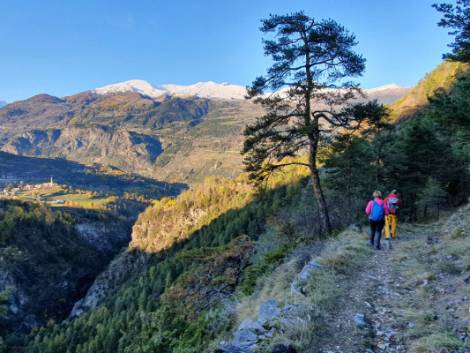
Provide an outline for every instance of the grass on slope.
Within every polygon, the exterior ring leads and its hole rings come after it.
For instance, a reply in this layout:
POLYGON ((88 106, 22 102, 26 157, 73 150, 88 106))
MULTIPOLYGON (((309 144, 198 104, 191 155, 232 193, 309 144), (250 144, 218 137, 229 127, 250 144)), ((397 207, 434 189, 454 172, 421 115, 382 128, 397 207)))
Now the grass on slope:
POLYGON ((400 306, 399 313, 402 325, 409 328, 406 332, 406 339, 411 353, 445 352, 449 351, 466 352, 470 349, 470 340, 463 341, 458 338, 470 333, 468 304, 470 293, 466 280, 470 273, 470 205, 464 207, 444 222, 420 227, 409 227, 407 232, 419 232, 405 246, 402 253, 394 253, 394 261, 405 279, 404 287, 412 290, 413 295, 407 296, 400 306))
POLYGON ((238 307, 236 327, 246 319, 255 317, 262 303, 269 299, 275 299, 281 304, 300 305, 303 311, 296 324, 275 332, 272 339, 259 341, 259 352, 271 352, 274 346, 280 343, 293 346, 301 353, 332 351, 364 351, 368 350, 419 353, 468 352, 470 348, 468 336, 470 332, 468 305, 470 294, 467 284, 470 272, 470 204, 457 212, 444 222, 427 224, 400 224, 400 236, 392 251, 373 252, 367 245, 367 235, 348 229, 335 239, 327 241, 321 250, 305 246, 303 253, 299 249, 273 272, 259 277, 257 287, 253 295, 243 298, 238 307), (305 297, 290 293, 290 285, 299 271, 299 259, 310 251, 311 257, 322 266, 311 274, 305 297), (369 325, 361 330, 351 323, 354 313, 365 313, 369 325), (393 332, 391 338, 384 338, 388 332, 393 332))
POLYGON ((428 104, 428 97, 433 95, 437 89, 443 89, 447 91, 451 88, 457 77, 462 73, 468 71, 468 65, 462 63, 449 61, 445 61, 424 77, 413 89, 404 96, 389 106, 391 113, 391 120, 394 121, 409 117, 428 104))
POLYGON ((351 279, 361 272, 372 252, 367 243, 365 234, 352 229, 347 229, 339 234, 336 238, 329 240, 322 246, 302 246, 293 251, 292 255, 270 275, 259 278, 257 289, 251 297, 244 298, 237 311, 237 323, 241 322, 247 318, 253 317, 262 303, 268 299, 275 299, 282 305, 290 304, 302 308, 302 316, 295 325, 288 326, 286 330, 277 331, 272 339, 260 343, 259 352, 270 352, 275 345, 280 343, 293 346, 300 352, 314 352, 324 337, 329 335, 327 328, 327 322, 331 320, 330 315, 336 311, 340 297, 348 295, 348 287, 343 283, 351 283, 351 279), (305 289, 307 296, 292 294, 290 287, 292 282, 302 267, 302 258, 305 260, 310 258, 314 260, 321 266, 319 270, 313 272, 305 289))

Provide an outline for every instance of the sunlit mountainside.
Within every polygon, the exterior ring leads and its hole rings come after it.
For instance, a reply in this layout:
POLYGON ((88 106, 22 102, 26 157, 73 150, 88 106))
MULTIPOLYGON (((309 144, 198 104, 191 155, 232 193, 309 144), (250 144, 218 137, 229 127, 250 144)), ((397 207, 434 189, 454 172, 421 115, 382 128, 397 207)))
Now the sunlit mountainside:
MULTIPOLYGON (((260 107, 244 99, 247 90, 241 86, 208 82, 185 86, 170 85, 154 86, 144 81, 134 80, 108 86, 62 98, 42 94, 23 101, 14 102, 0 109, 0 147, 2 151, 25 156, 58 157, 85 164, 100 163, 160 180, 184 182, 202 181, 205 176, 212 175, 235 176, 241 171, 241 157, 239 153, 242 143, 242 132, 245 126, 264 113, 260 107)), ((364 91, 369 98, 388 103, 401 97, 408 89, 393 84, 364 91)))

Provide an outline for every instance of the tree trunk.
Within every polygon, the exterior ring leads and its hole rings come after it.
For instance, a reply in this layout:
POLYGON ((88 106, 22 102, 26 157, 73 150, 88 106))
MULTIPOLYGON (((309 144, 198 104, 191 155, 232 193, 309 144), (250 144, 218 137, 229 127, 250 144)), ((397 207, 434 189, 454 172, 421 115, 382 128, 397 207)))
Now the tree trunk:
POLYGON ((313 187, 314 195, 316 199, 319 209, 319 213, 323 231, 329 234, 333 231, 331 226, 327 204, 323 193, 321 187, 319 173, 316 163, 316 149, 314 144, 311 144, 311 148, 309 156, 309 164, 311 172, 311 178, 313 187))
POLYGON ((310 64, 310 50, 307 41, 306 35, 304 35, 305 63, 305 70, 307 86, 307 89, 305 93, 305 113, 304 117, 305 123, 305 127, 309 130, 308 135, 310 152, 309 150, 309 165, 311 172, 311 176, 314 194, 318 205, 320 218, 322 226, 324 232, 331 234, 332 230, 326 201, 320 185, 320 179, 316 161, 317 155, 317 150, 320 133, 318 123, 318 118, 313 118, 311 115, 311 108, 312 92, 314 85, 310 64))

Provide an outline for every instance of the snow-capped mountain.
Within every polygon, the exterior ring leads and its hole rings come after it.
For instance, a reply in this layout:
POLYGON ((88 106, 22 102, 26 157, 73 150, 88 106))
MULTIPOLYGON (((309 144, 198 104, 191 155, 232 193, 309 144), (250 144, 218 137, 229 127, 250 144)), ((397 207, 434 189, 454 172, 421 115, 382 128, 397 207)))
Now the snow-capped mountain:
MULTIPOLYGON (((166 84, 155 86, 144 80, 131 80, 123 82, 109 85, 98 88, 94 90, 95 93, 102 94, 128 92, 136 92, 154 98, 164 95, 179 96, 196 96, 204 98, 233 99, 244 99, 246 92, 246 88, 242 86, 228 83, 217 83, 212 81, 200 82, 190 85, 184 85, 166 84)), ((382 86, 363 90, 369 98, 376 98, 384 103, 388 103, 404 95, 410 89, 396 84, 390 84, 382 86)))
POLYGON ((373 88, 363 90, 367 93, 370 94, 375 94, 383 92, 399 91, 408 90, 411 88, 401 86, 393 83, 394 84, 389 84, 373 88))
POLYGON ((200 82, 188 86, 183 85, 167 84, 155 86, 144 80, 132 80, 108 85, 95 89, 94 92, 100 94, 118 93, 125 92, 135 92, 154 98, 164 95, 179 96, 197 96, 205 98, 236 99, 243 99, 246 93, 245 87, 227 83, 217 83, 212 81, 200 82))
POLYGON ((98 94, 103 94, 129 92, 134 92, 154 98, 161 96, 167 93, 166 91, 158 88, 143 80, 130 80, 124 82, 113 84, 108 85, 95 89, 94 92, 98 94))
POLYGON ((378 100, 384 104, 388 104, 393 102, 405 95, 411 88, 407 87, 400 86, 396 84, 389 84, 381 86, 375 88, 365 89, 364 92, 369 98, 378 100))
POLYGON ((186 86, 182 85, 166 84, 162 86, 169 94, 179 96, 197 96, 205 98, 237 99, 243 99, 246 94, 246 88, 242 86, 226 83, 218 83, 211 81, 199 82, 195 84, 186 86))

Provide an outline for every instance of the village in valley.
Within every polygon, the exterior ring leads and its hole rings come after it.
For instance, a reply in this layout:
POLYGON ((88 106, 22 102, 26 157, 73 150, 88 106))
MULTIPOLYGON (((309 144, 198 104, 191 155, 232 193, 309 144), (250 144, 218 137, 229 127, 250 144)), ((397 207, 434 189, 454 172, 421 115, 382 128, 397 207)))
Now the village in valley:
POLYGON ((28 191, 37 190, 47 188, 52 189, 55 184, 51 175, 50 180, 51 181, 39 183, 25 183, 25 181, 12 175, 3 175, 0 179, 0 195, 2 196, 9 197, 16 196, 23 192, 28 191))
POLYGON ((116 200, 116 196, 111 196, 92 191, 83 190, 64 185, 59 184, 55 182, 52 175, 48 181, 43 180, 35 181, 9 174, 0 176, 0 199, 14 199, 22 201, 41 202, 49 206, 62 207, 71 207, 101 209, 108 209, 113 208, 113 204, 116 200))

